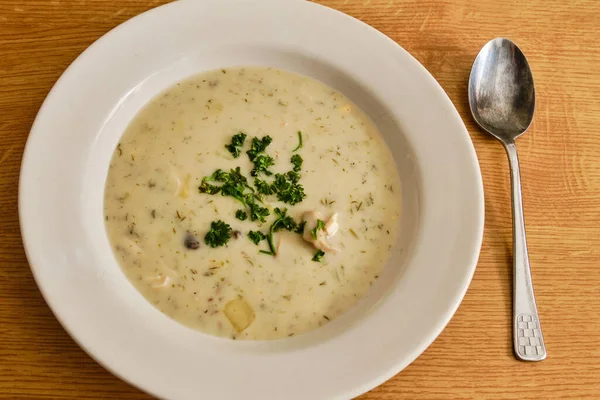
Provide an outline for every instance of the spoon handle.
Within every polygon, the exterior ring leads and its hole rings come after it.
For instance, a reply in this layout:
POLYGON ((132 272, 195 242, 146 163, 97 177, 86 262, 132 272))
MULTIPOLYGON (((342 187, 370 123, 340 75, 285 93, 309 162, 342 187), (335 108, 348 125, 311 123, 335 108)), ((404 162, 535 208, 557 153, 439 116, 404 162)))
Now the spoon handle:
POLYGON ((517 358, 524 361, 540 361, 546 359, 546 350, 535 300, 529 262, 523 212, 519 162, 515 142, 503 143, 509 159, 511 174, 512 198, 513 233, 513 263, 514 267, 513 284, 513 337, 514 351, 517 358))

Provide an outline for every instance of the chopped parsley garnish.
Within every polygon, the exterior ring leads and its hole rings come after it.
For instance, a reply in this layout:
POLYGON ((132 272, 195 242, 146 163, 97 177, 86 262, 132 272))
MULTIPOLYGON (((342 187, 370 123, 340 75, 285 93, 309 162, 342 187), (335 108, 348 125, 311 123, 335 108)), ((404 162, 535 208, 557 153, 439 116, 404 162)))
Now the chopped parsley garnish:
POLYGON ((293 170, 293 171, 297 172, 301 171, 303 160, 301 156, 297 154, 296 154, 291 157, 291 163, 294 165, 293 170))
POLYGON ((274 160, 271 156, 264 154, 259 154, 253 159, 254 167, 251 172, 251 175, 254 177, 258 176, 262 172, 269 177, 273 173, 267 169, 274 165, 274 160))
POLYGON ((285 173, 285 177, 293 183, 297 183, 299 181, 300 177, 300 176, 297 172, 293 171, 289 171, 285 173))
POLYGON ((322 259, 325 254, 322 250, 318 250, 315 254, 312 259, 312 261, 318 262, 322 262, 322 259))
POLYGON ((294 205, 302 201, 306 197, 303 186, 298 183, 299 175, 293 171, 290 171, 285 174, 276 174, 273 186, 276 191, 278 200, 291 205, 294 205))
POLYGON ((247 151, 250 161, 254 162, 255 158, 261 153, 263 153, 268 146, 272 141, 271 137, 267 135, 261 139, 254 137, 251 144, 251 149, 247 151))
POLYGON ((301 234, 301 236, 304 232, 304 230, 306 223, 306 221, 302 221, 297 227, 295 231, 295 233, 301 234))
MULTIPOLYGON (((204 178, 199 188, 200 193, 215 194, 220 191, 223 196, 229 196, 234 198, 244 205, 249 211, 251 221, 258 220, 265 223, 265 217, 270 214, 268 209, 257 204, 258 199, 260 202, 260 197, 256 196, 253 188, 249 186, 246 178, 241 174, 239 166, 235 170, 233 169, 228 173, 218 169, 210 176, 204 178), (219 182, 224 184, 220 186, 209 183, 210 182, 219 182)), ((236 211, 236 217, 240 219, 237 213, 236 211)))
POLYGON ((254 180, 254 186, 255 186, 258 193, 264 195, 271 195, 275 193, 275 190, 271 184, 267 183, 267 182, 257 178, 257 179, 254 180))
POLYGON ((296 171, 289 171, 284 174, 275 174, 275 179, 272 184, 259 179, 255 179, 254 184, 258 193, 262 195, 277 195, 278 200, 289 204, 294 205, 302 201, 306 197, 303 186, 299 184, 300 176, 296 171))
POLYGON ((229 196, 233 197, 239 201, 243 204, 246 204, 244 193, 247 187, 251 189, 247 183, 247 179, 240 173, 240 168, 238 167, 234 170, 232 169, 228 175, 221 174, 217 175, 217 181, 225 182, 221 189, 221 194, 224 196, 229 196))
MULTIPOLYGON (((227 183, 230 179, 230 173, 228 173, 220 169, 217 169, 208 179, 215 182, 222 182, 227 183)), ((237 173, 237 174, 241 175, 240 171, 238 168, 237 173)), ((231 173, 234 173, 234 170, 231 170, 231 173)))
POLYGON ((217 193, 221 190, 223 186, 215 185, 208 182, 217 182, 226 183, 230 180, 229 177, 229 173, 225 172, 218 168, 211 176, 203 178, 203 179, 199 188, 200 193, 204 193, 213 195, 217 193))
POLYGON ((263 207, 256 203, 254 195, 250 194, 247 197, 247 204, 250 210, 250 217, 252 221, 258 220, 261 222, 266 222, 265 216, 270 215, 270 210, 265 207, 263 207))
POLYGON ((200 193, 204 193, 212 195, 216 194, 221 190, 221 186, 214 185, 210 184, 207 180, 203 180, 199 188, 200 193))
POLYGON ((297 223, 293 219, 293 218, 287 215, 287 208, 280 209, 275 207, 275 213, 277 216, 277 220, 273 223, 272 228, 274 232, 284 229, 288 231, 291 231, 297 228, 297 223))
POLYGON ((235 214, 236 218, 242 221, 246 220, 247 218, 247 213, 244 211, 240 209, 238 209, 235 214))
MULTIPOLYGON (((249 185, 248 180, 241 172, 240 167, 226 171, 218 169, 210 176, 204 177, 199 187, 199 192, 214 195, 220 192, 222 196, 232 197, 243 204, 244 208, 235 211, 235 217, 243 222, 249 218, 252 221, 266 222, 266 218, 271 214, 270 210, 262 204, 264 196, 275 195, 279 201, 292 205, 299 203, 306 197, 303 186, 299 183, 303 160, 300 155, 294 154, 290 160, 293 166, 292 170, 282 174, 274 174, 268 169, 275 165, 275 159, 264 152, 272 142, 272 138, 268 135, 261 138, 253 137, 251 142, 250 149, 246 152, 253 165, 250 175, 255 178, 253 187, 249 185), (269 181, 258 178, 261 173, 267 176, 274 175, 274 180, 269 181)), ((281 230, 293 231, 303 235, 306 222, 298 224, 287 214, 287 209, 275 209, 276 218, 272 223, 266 235, 259 231, 250 231, 249 238, 252 242, 258 245, 260 241, 267 239, 269 250, 261 250, 261 253, 276 255, 273 239, 274 233, 281 230)), ((232 235, 231 227, 222 221, 216 221, 211 224, 211 230, 205 235, 205 241, 209 246, 214 247, 225 245, 232 235)), ((234 158, 239 158, 247 136, 244 132, 240 132, 232 137, 230 144, 224 145, 234 158)), ((302 133, 298 131, 299 143, 294 152, 302 147, 302 133)))
POLYGON ((299 143, 298 146, 292 151, 294 152, 300 149, 303 145, 302 132, 300 131, 297 132, 298 136, 299 143))
POLYGON ((206 234, 204 239, 206 244, 213 248, 225 245, 230 240, 232 231, 231 226, 220 220, 211 222, 211 229, 206 234))
POLYGON ((239 166, 235 170, 233 169, 228 173, 218 168, 211 176, 203 178, 202 182, 199 188, 200 193, 205 193, 213 195, 220 191, 223 196, 232 196, 245 205, 244 194, 246 187, 252 191, 254 190, 248 185, 247 180, 241 173, 239 166), (223 183, 221 186, 208 183, 210 182, 223 183))
POLYGON ((270 252, 261 251, 264 253, 269 254, 274 256, 277 254, 276 249, 273 242, 273 234, 278 231, 285 229, 285 230, 292 231, 297 228, 297 223, 293 219, 293 218, 287 215, 287 208, 282 209, 276 208, 274 211, 277 218, 270 227, 267 237, 270 252))
POLYGON ((312 236, 314 240, 316 240, 318 236, 318 231, 321 230, 325 230, 325 224, 323 220, 317 219, 317 222, 315 228, 310 231, 312 236))
POLYGON ((216 170, 211 176, 204 177, 198 189, 200 193, 215 194, 220 192, 224 196, 231 196, 246 206, 246 201, 244 197, 244 192, 248 187, 251 191, 255 190, 248 185, 248 181, 244 175, 240 171, 240 167, 238 167, 227 172, 220 169, 216 170), (214 182, 223 183, 220 186, 209 183, 210 182, 214 182))
POLYGON ((250 231, 248 234, 248 238, 256 245, 258 245, 260 241, 261 241, 267 238, 266 237, 262 232, 258 231, 250 231))
POLYGON ((267 169, 274 165, 274 159, 270 156, 266 154, 263 154, 265 150, 272 141, 271 137, 267 135, 261 139, 254 137, 251 144, 251 149, 247 151, 248 156, 251 162, 255 165, 250 174, 255 177, 257 177, 261 171, 267 175, 272 175, 272 172, 267 169))
POLYGON ((231 144, 225 145, 225 148, 232 154, 234 158, 238 158, 239 157, 247 135, 241 132, 232 136, 231 144))

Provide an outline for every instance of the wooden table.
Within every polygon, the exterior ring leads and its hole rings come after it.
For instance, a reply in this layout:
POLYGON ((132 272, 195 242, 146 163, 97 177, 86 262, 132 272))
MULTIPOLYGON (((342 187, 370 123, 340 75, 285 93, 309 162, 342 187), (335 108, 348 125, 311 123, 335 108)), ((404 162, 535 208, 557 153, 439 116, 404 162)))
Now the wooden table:
MULTIPOLYGON (((486 221, 484 241, 476 274, 462 305, 446 329, 424 354, 400 374, 360 399, 501 399, 600 398, 600 1, 497 0, 322 0, 324 4, 355 16, 385 33, 414 55, 437 79, 450 96, 469 129, 479 157, 485 187, 486 221), (481 45, 498 35, 514 39, 528 56, 535 77, 538 101, 534 126, 519 142, 530 255, 539 310, 547 344, 548 359, 540 363, 517 362, 511 353, 511 222, 508 165, 502 147, 477 129, 468 114, 467 83, 470 66, 481 45)), ((147 395, 114 377, 85 354, 58 324, 37 289, 24 254, 18 225, 17 196, 19 167, 28 132, 43 99, 64 69, 91 43, 112 28, 135 15, 158 5, 161 1, 137 0, 3 0, 0 4, 0 398, 91 399, 148 399, 147 395)))

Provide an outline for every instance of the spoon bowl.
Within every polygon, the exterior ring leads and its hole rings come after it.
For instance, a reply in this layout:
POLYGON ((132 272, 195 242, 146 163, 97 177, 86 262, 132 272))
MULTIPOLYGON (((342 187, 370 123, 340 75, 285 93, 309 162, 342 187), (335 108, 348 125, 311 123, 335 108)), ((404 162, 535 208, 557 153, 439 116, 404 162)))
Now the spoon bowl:
POLYGON ((487 43, 480 51, 474 62, 469 81, 468 92, 470 109, 477 124, 491 135, 504 142, 512 142, 529 128, 533 120, 535 105, 535 91, 533 77, 527 59, 520 49, 510 40, 503 38, 496 38, 487 43))

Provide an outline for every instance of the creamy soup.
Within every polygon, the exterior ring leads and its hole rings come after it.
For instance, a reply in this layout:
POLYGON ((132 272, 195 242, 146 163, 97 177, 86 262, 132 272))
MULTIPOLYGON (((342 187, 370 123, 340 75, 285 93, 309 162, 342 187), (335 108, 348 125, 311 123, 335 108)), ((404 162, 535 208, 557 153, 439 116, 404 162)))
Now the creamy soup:
POLYGON ((276 69, 253 67, 210 71, 178 83, 152 100, 127 127, 112 157, 105 190, 105 216, 107 233, 116 257, 128 279, 155 307, 173 319, 202 332, 234 339, 278 339, 313 330, 341 315, 366 294, 383 269, 396 238, 400 214, 400 184, 394 160, 372 121, 344 95, 313 79, 276 69))

